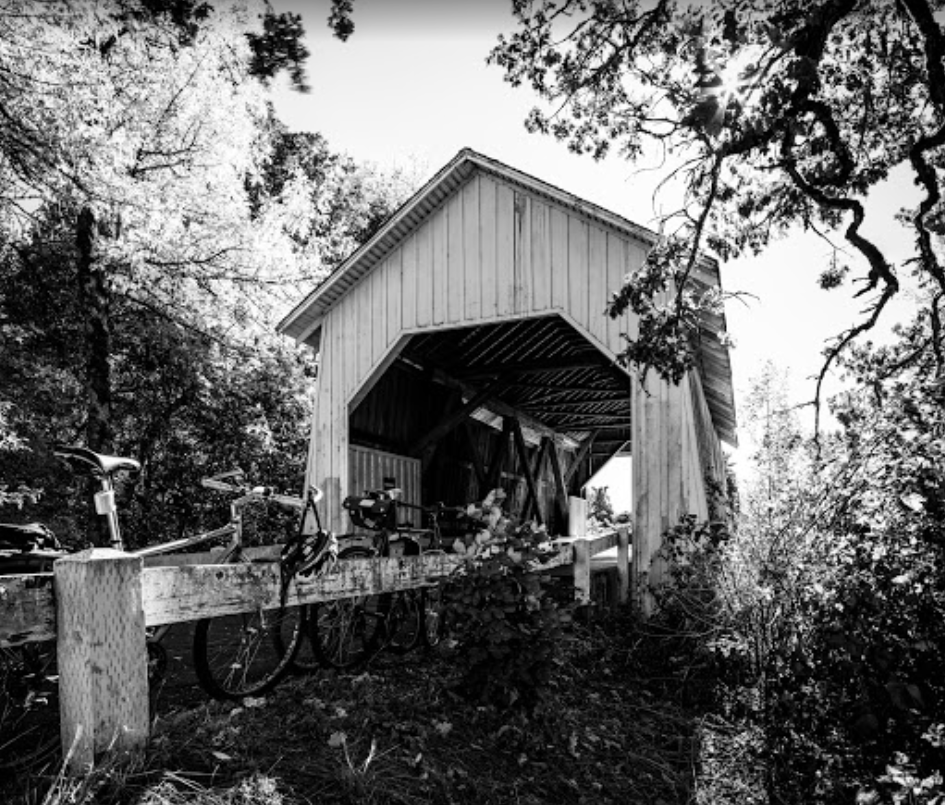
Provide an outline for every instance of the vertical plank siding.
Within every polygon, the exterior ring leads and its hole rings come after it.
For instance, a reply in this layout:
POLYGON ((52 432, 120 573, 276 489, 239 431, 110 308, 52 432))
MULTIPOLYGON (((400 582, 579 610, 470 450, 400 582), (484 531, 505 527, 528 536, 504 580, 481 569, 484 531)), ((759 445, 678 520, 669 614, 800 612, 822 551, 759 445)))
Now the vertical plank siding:
MULTIPOLYGON (((642 265, 646 247, 636 239, 492 176, 476 172, 354 285, 324 314, 321 338, 322 349, 308 467, 310 480, 324 489, 326 519, 334 530, 342 529, 341 500, 350 490, 349 424, 353 403, 365 399, 365 383, 376 382, 405 336, 416 332, 561 312, 612 358, 624 348, 622 333, 634 335, 638 325, 629 312, 616 321, 603 314, 611 294, 620 287, 626 274, 642 265)), ((649 373, 645 393, 638 382, 627 382, 633 400, 633 469, 635 504, 634 558, 638 567, 644 567, 658 548, 660 534, 685 511, 705 511, 704 465, 721 466, 721 452, 698 379, 671 388, 649 373)), ((543 477, 537 484, 546 510, 554 506, 554 486, 543 477)), ((474 484, 470 468, 456 484, 474 484)), ((515 494, 525 495, 521 483, 515 494)))

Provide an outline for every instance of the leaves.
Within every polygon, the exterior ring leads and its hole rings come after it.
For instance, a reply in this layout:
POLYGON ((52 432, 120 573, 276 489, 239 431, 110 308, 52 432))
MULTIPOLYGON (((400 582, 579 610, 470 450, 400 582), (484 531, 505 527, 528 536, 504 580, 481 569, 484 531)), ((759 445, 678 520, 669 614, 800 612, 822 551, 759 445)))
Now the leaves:
MULTIPOLYGON (((600 159, 615 152, 632 163, 644 152, 669 154, 671 171, 664 183, 678 200, 657 219, 661 240, 614 294, 610 315, 630 310, 639 317, 639 331, 627 341, 622 360, 651 369, 676 382, 693 364, 692 345, 709 310, 698 268, 707 249, 725 260, 762 251, 768 244, 799 226, 844 238, 857 261, 849 266, 858 297, 875 292, 856 323, 837 322, 838 339, 827 347, 824 373, 857 337, 875 325, 900 287, 900 277, 862 205, 862 198, 887 178, 893 168, 908 162, 923 197, 906 215, 917 239, 909 264, 934 293, 918 301, 938 322, 945 281, 940 251, 933 248, 934 234, 942 230, 941 169, 945 152, 945 92, 945 40, 936 2, 847 3, 770 0, 751 6, 730 0, 714 3, 568 2, 556 0, 515 3, 516 29, 501 36, 489 59, 513 86, 529 85, 543 105, 527 115, 527 129, 561 139, 571 151, 600 159)), ((833 260, 820 276, 823 289, 839 287, 849 269, 833 260)), ((934 350, 940 372, 945 366, 942 349, 934 350)))

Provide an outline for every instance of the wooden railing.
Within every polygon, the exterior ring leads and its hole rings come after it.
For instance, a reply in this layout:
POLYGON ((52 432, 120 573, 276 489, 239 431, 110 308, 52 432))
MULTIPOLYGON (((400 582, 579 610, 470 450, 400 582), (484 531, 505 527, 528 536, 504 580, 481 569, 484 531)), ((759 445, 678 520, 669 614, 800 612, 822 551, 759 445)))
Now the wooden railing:
MULTIPOLYGON (((94 548, 59 559, 52 574, 0 577, 0 646, 14 646, 31 641, 56 639, 60 682, 61 734, 71 773, 82 773, 99 753, 109 748, 128 749, 144 745, 148 738, 149 714, 145 635, 147 627, 279 606, 280 581, 277 562, 214 565, 212 553, 150 560, 107 548, 94 548)), ((339 562, 331 573, 315 579, 296 578, 288 594, 288 606, 426 586, 452 575, 462 563, 460 556, 428 553, 419 557, 356 559, 339 562)), ((618 601, 627 601, 629 576, 629 536, 626 528, 595 536, 560 538, 558 553, 536 571, 572 565, 576 600, 581 605, 590 603, 591 557, 617 545, 618 601)))

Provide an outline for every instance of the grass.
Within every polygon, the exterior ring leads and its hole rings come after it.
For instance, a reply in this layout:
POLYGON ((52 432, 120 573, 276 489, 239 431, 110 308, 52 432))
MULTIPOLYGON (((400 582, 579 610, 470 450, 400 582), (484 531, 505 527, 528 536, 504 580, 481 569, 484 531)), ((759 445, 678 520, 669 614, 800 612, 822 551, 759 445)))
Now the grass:
POLYGON ((700 755, 706 743, 724 758, 733 753, 723 725, 705 717, 705 691, 691 668, 672 656, 659 636, 642 635, 630 617, 618 616, 597 624, 574 626, 562 646, 560 659, 542 704, 530 715, 470 704, 453 691, 457 671, 443 652, 419 652, 407 657, 379 657, 367 671, 354 675, 323 672, 290 680, 267 698, 238 704, 210 703, 158 717, 148 751, 129 758, 112 758, 81 780, 48 774, 22 801, 30 805, 245 805, 411 805, 423 803, 538 804, 644 803, 654 805, 708 801, 700 791, 700 755))

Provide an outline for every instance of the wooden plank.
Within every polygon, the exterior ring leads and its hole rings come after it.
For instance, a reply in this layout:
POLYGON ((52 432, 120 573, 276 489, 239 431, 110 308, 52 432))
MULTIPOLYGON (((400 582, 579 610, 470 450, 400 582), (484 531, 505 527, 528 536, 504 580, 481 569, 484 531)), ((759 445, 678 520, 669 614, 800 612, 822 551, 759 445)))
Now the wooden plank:
POLYGON ((564 474, 564 484, 567 487, 582 463, 590 452, 594 442, 599 432, 598 430, 594 430, 590 434, 582 443, 570 464, 564 474))
MULTIPOLYGON (((523 425, 539 435, 547 435, 558 444, 565 444, 572 447, 572 441, 520 410, 497 399, 493 399, 489 403, 488 407, 491 412, 500 416, 512 416, 518 418, 523 425)), ((449 387, 456 387, 461 389, 465 395, 475 394, 477 390, 475 386, 437 369, 433 369, 433 377, 436 382, 449 387)), ((514 376, 516 385, 519 385, 518 376, 514 376)), ((494 377, 493 373, 483 377, 494 377)))
POLYGON ((530 205, 531 229, 532 309, 537 312, 545 311, 551 307, 551 249, 549 225, 550 214, 548 205, 533 198, 530 205))
POLYGON ((475 475, 476 479, 476 491, 474 495, 474 499, 478 499, 484 496, 488 491, 486 488, 487 475, 484 463, 472 428, 468 419, 465 419, 462 424, 463 429, 468 451, 475 475))
POLYGON ((577 539, 571 544, 574 552, 574 578, 575 600, 578 605, 588 605, 591 601, 591 566, 589 546, 587 539, 577 539))
POLYGON ((632 547, 633 562, 635 571, 631 578, 631 602, 641 612, 645 612, 647 599, 645 589, 644 567, 645 541, 644 533, 647 526, 649 501, 647 480, 645 476, 647 460, 647 429, 645 419, 645 389, 637 377, 631 382, 632 418, 631 430, 632 434, 632 512, 633 516, 632 547))
POLYGON ((543 373, 551 371, 564 371, 576 369, 597 368, 603 368, 607 365, 605 357, 601 354, 590 354, 585 357, 580 357, 568 360, 548 358, 543 358, 520 362, 504 361, 500 367, 494 367, 490 369, 477 369, 466 371, 455 371, 456 377, 468 381, 494 376, 499 368, 503 372, 514 373, 518 376, 543 373))
POLYGON ((532 271, 531 260, 532 256, 531 241, 532 237, 531 218, 531 198, 524 193, 516 192, 514 196, 514 285, 513 310, 516 314, 524 314, 532 311, 532 271))
MULTIPOLYGON (((511 418, 513 436, 520 465, 525 478, 529 497, 536 501, 538 500, 537 491, 534 478, 532 474, 531 468, 528 463, 526 448, 520 424, 517 419, 511 418)), ((535 518, 539 524, 543 524, 543 518, 542 513, 538 510, 535 518)), ((527 512, 528 503, 524 509, 527 512)))
POLYGON ((414 443, 407 451, 410 455, 419 455, 429 445, 435 444, 462 422, 474 411, 494 396, 511 381, 504 374, 478 392, 467 402, 448 416, 441 422, 414 443))
POLYGON ((552 474, 555 490, 555 498, 559 515, 563 521, 567 521, 569 511, 569 507, 567 493, 567 486, 563 476, 556 446, 553 441, 549 439, 549 455, 551 463, 552 474))
POLYGON ((505 416, 503 419, 503 428, 499 438, 498 447, 492 459, 488 475, 488 492, 498 487, 501 476, 503 465, 505 461, 512 432, 512 425, 513 417, 505 416))
POLYGON ((496 181, 483 176, 480 179, 480 192, 479 203, 480 209, 479 236, 481 240, 480 263, 479 270, 482 284, 481 317, 487 319, 495 317, 497 309, 497 226, 496 181))
POLYGON ((69 748, 68 767, 73 774, 82 774, 91 767, 96 757, 107 750, 119 753, 143 747, 147 742, 149 727, 148 688, 144 613, 142 603, 142 558, 109 548, 94 548, 64 557, 56 562, 54 570, 57 596, 57 639, 62 745, 69 748))
POLYGON ((497 182, 496 189, 496 312, 498 316, 509 316, 514 310, 514 302, 516 294, 515 255, 515 241, 514 222, 515 213, 514 190, 503 182, 497 182))
MULTIPOLYGON (((280 582, 277 563, 256 563, 252 564, 210 565, 175 568, 150 568, 142 570, 141 585, 146 625, 153 626, 238 613, 258 608, 271 609, 280 606, 280 582)), ((332 570, 318 578, 299 578, 293 581, 287 596, 287 605, 294 606, 335 599, 422 587, 452 575, 463 563, 463 558, 455 555, 431 553, 414 557, 351 559, 337 562, 332 570)), ((535 567, 542 570, 570 564, 573 557, 573 550, 565 544, 551 560, 535 567)))
POLYGON ((553 308, 568 309, 569 281, 569 248, 568 244, 569 232, 568 224, 569 218, 566 213, 554 205, 550 213, 551 257, 551 303, 553 308))
MULTIPOLYGON (((532 479, 540 479, 542 474, 543 465, 547 457, 547 452, 549 440, 548 437, 542 437, 538 449, 534 458, 534 462, 531 471, 532 479)), ((530 508, 534 507, 536 510, 540 511, 540 502, 530 487, 522 509, 522 515, 523 519, 528 519, 530 508)))
MULTIPOLYGON (((613 293, 620 291, 625 276, 631 269, 627 261, 629 246, 625 240, 612 232, 608 232, 606 246, 606 276, 604 300, 606 308, 613 293)), ((623 316, 615 319, 606 314, 606 345, 617 355, 624 350, 626 345, 621 336, 621 332, 627 332, 627 320, 631 313, 625 312, 623 316)))
POLYGON ((439 325, 448 319, 448 300, 450 291, 448 269, 449 220, 446 207, 442 207, 434 215, 430 222, 432 238, 431 272, 433 288, 432 311, 432 325, 439 325))
POLYGON ((385 260, 384 273, 386 280, 387 321, 387 341, 388 347, 395 342, 402 328, 402 311, 401 307, 402 291, 402 251, 399 247, 385 260))
POLYGON ((417 301, 417 235, 414 231, 403 241, 401 249, 402 257, 402 284, 403 288, 402 303, 402 329, 412 329, 418 326, 417 301))
POLYGON ((338 313, 336 309, 331 315, 332 333, 330 349, 332 353, 332 382, 326 403, 326 414, 330 421, 328 432, 328 440, 321 443, 320 448, 327 457, 326 475, 321 486, 325 494, 323 511, 328 513, 329 530, 340 532, 342 521, 342 496, 346 487, 341 484, 341 471, 342 453, 347 451, 347 446, 341 447, 347 431, 347 419, 343 386, 345 353, 346 347, 338 313))
POLYGON ((618 544, 617 559, 618 589, 617 592, 617 600, 618 604, 623 605, 627 603, 629 599, 630 561, 630 553, 629 549, 630 541, 629 528, 626 526, 622 526, 617 529, 618 544))
POLYGON ((480 205, 480 178, 478 175, 462 188, 463 211, 463 291, 465 302, 463 311, 465 319, 475 321, 481 318, 482 310, 481 248, 480 231, 481 222, 480 205))
POLYGON ((372 327, 372 348, 370 364, 366 368, 367 372, 383 357, 387 350, 387 301, 385 295, 386 279, 383 265, 375 267, 371 274, 371 306, 373 318, 372 327))
POLYGON ((428 326, 432 323, 434 288, 433 263, 433 221, 429 220, 417 230, 416 240, 417 250, 416 255, 417 265, 415 290, 417 302, 416 320, 418 328, 428 326))
POLYGON ((588 226, 582 219, 569 215, 568 226, 568 298, 566 308, 583 327, 590 330, 588 306, 589 263, 588 242, 588 226))
POLYGON ((608 345, 607 327, 608 317, 605 311, 608 294, 607 277, 607 232, 596 226, 588 226, 588 265, 589 279, 586 289, 588 301, 588 328, 590 333, 598 339, 601 344, 608 345))
POLYGON ((457 323, 463 319, 465 300, 465 276, 464 259, 465 255, 463 239, 463 197, 461 193, 452 196, 447 204, 445 212, 448 220, 446 266, 447 292, 447 311, 446 318, 449 323, 457 323))
POLYGON ((43 573, 18 576, 0 576, 0 648, 20 645, 26 642, 54 639, 55 635, 55 604, 53 578, 53 573, 43 573))

